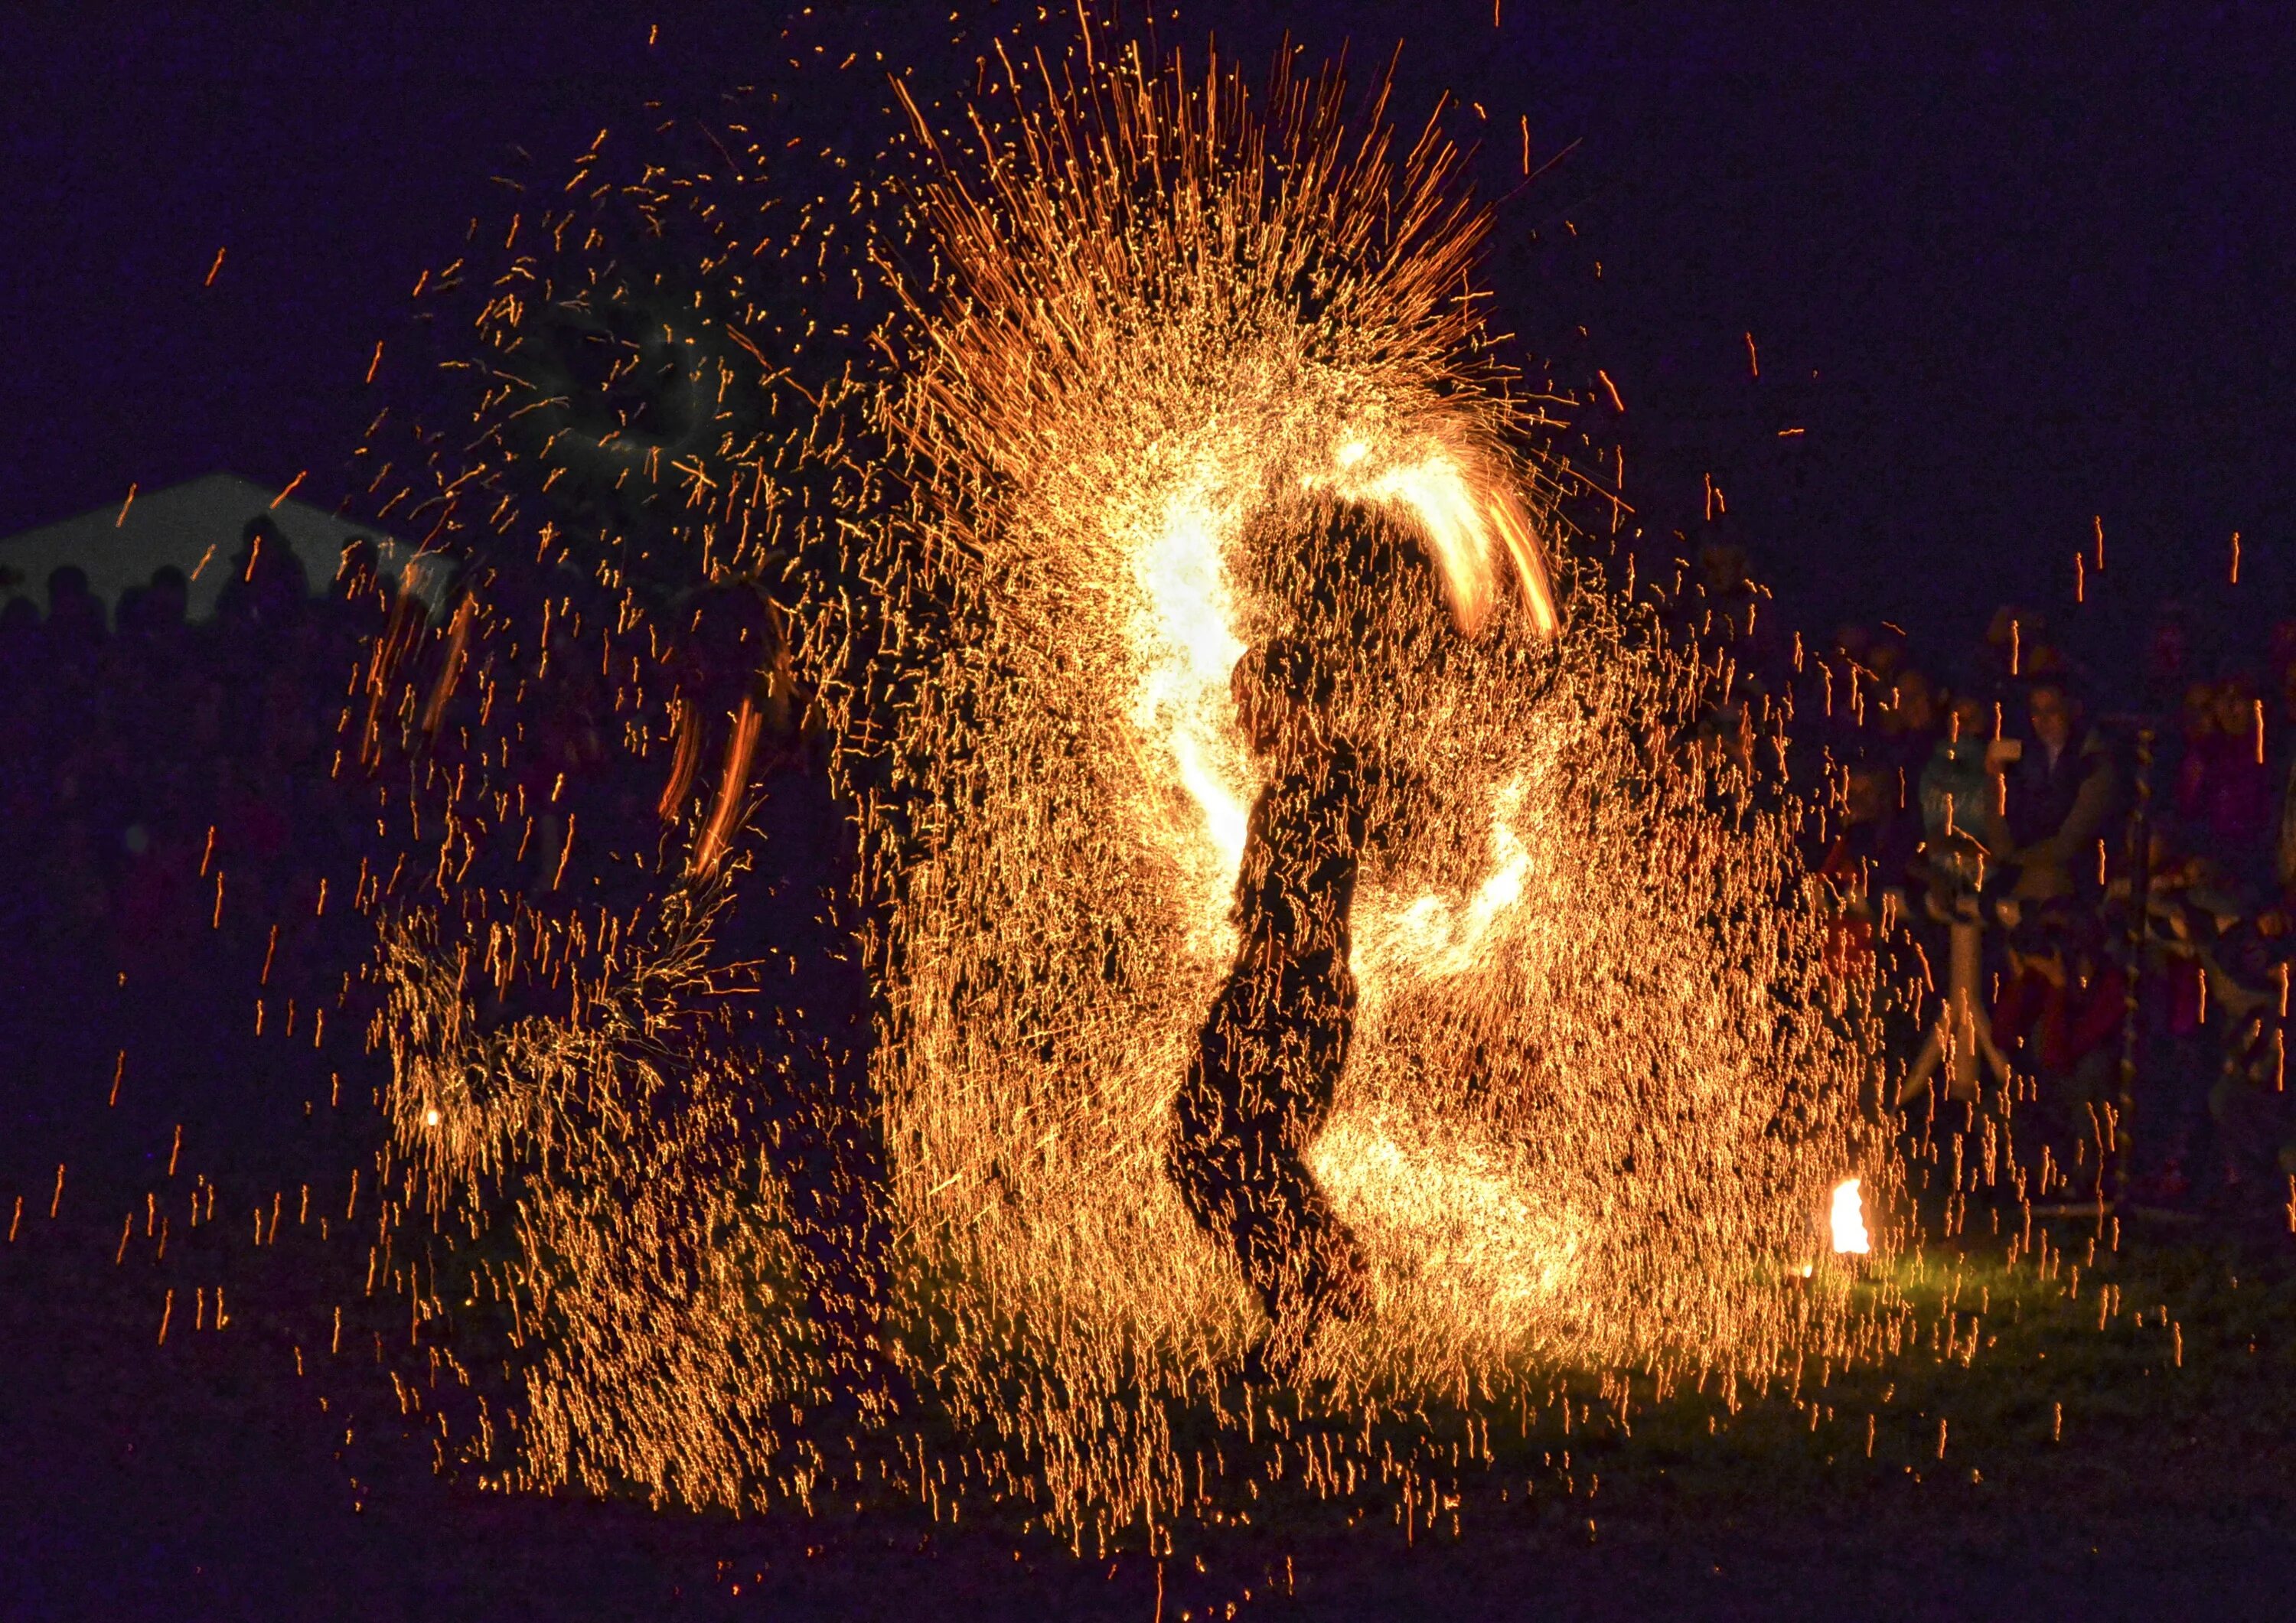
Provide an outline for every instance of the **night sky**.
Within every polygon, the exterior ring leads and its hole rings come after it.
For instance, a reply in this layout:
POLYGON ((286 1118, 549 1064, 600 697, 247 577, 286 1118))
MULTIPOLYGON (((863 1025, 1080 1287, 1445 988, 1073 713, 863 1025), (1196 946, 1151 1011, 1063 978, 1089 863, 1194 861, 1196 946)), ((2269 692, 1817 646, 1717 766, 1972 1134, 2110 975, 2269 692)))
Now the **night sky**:
MULTIPOLYGON (((1286 29, 1318 55, 1348 42, 1363 78, 1404 39, 1398 111, 1414 122, 1447 89, 1495 193, 1519 181, 1522 117, 1546 175, 1504 205, 1490 267, 1501 317, 1567 386, 1608 373, 1628 410, 1587 418, 1649 532, 1698 531, 1710 474, 1789 622, 1821 633, 1844 619, 1898 620, 1946 666, 1997 602, 2017 598, 2070 617, 2071 558, 2103 517, 2110 565, 2070 636, 2103 668, 2159 601, 2177 596, 2245 638, 2288 602, 2296 521, 2282 463, 2296 422, 2290 317, 2296 33, 2276 6, 1631 6, 1506 1, 1496 31, 1488 0, 1334 4, 1192 4, 1163 37, 1200 52, 1207 31, 1258 62, 1286 29), (2224 585, 2232 531, 2243 533, 2243 586, 2224 585)), ((969 84, 979 43, 931 6, 822 5, 781 45, 783 7, 692 7, 664 14, 653 45, 642 10, 407 4, 298 22, 274 8, 16 10, 0 29, 0 207, 7 357, 0 372, 0 536, 218 468, 336 500, 341 466, 383 391, 417 272, 455 256, 470 218, 507 212, 489 177, 518 146, 547 175, 652 95, 682 109, 776 71, 865 150, 888 129, 872 53, 908 62, 929 90, 969 84), (362 384, 379 340, 385 374, 362 384)), ((998 28, 1036 8, 966 7, 998 28)))

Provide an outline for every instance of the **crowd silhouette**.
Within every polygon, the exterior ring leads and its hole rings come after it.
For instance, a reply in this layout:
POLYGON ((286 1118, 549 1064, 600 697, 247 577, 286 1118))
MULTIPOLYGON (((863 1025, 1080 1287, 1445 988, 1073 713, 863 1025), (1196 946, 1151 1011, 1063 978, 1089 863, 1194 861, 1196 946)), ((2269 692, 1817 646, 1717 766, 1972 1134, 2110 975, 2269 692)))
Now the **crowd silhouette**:
MULTIPOLYGON (((46 582, 46 611, 23 595, 0 611, 0 821, 9 857, 0 886, 0 1044, 17 1059, 5 1136, 28 1152, 125 1140, 166 1160, 168 1127, 195 1115, 250 1143, 291 1118, 278 1094, 292 1090, 291 1112, 343 1102, 343 1071, 358 1070, 357 922, 340 892, 340 862, 359 839, 354 800, 334 768, 339 722, 378 620, 375 596, 337 583, 315 595, 302 563, 275 529, 260 520, 246 527, 211 619, 188 619, 186 576, 168 566, 105 609, 77 567, 57 568, 46 582), (272 1071, 292 1053, 316 1082, 299 1090, 272 1071)), ((348 554, 344 583, 373 570, 371 547, 348 554)))
POLYGON ((1733 694, 1700 724, 1707 747, 1751 770, 1764 741, 1775 742, 1784 775, 1825 807, 1813 822, 1809 857, 1835 899, 1833 951, 1844 975, 1876 969, 1909 993, 1890 1017, 1891 1056, 1907 1063, 1896 1106, 1927 1122, 1944 1103, 2021 1118, 2027 1199, 2112 1200, 2198 1215, 2285 1219, 2296 1207, 2296 1117, 2286 1093, 2284 1032, 2296 902, 2296 620, 2282 620, 2248 649, 2168 602, 2105 681, 2080 668, 2035 610, 2000 606, 1964 652, 1928 658, 1893 624, 1847 624, 1821 645, 1780 632, 1736 543, 1711 541, 1674 598, 1678 618, 1735 662, 1733 694), (1966 1020, 1950 1008, 1956 926, 1974 996, 1966 1020), (1941 1033, 1946 1062, 1923 1066, 1923 1046, 1941 1033))

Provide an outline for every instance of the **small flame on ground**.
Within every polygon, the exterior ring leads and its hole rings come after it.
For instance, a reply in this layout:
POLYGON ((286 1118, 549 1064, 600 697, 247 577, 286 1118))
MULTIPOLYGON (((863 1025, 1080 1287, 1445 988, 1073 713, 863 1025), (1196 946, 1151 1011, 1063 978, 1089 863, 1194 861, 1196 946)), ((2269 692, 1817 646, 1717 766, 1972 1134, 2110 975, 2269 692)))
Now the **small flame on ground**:
POLYGON ((1851 1177, 1836 1185, 1833 1193, 1830 1217, 1833 1251, 1837 1254, 1865 1254, 1870 1251, 1870 1241, 1863 1213, 1860 1178, 1851 1177))

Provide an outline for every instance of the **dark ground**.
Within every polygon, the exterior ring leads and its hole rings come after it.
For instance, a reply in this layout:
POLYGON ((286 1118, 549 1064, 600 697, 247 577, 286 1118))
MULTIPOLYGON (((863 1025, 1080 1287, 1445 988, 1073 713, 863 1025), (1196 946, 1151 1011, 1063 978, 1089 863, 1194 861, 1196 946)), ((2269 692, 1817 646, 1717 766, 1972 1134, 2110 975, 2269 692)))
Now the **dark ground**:
MULTIPOLYGON (((1388 1618, 1656 1617, 2286 1618, 2296 1570, 2296 1445, 2287 1381, 2296 1357, 2296 1267, 2284 1234, 2195 1248, 2185 1225, 2099 1256, 2079 1296, 1971 1258, 1963 1292, 1991 1291, 1990 1340, 1968 1371, 1921 1350, 1869 1378, 1838 1379, 1819 1426, 1781 1401, 1754 1405, 1709 1438, 1710 1406, 1681 1401, 1638 1421, 1634 1439, 1580 1432, 1575 1478, 1545 1471, 1531 1505, 1471 1497, 1456 1527, 1412 1539, 1377 1517, 1349 1532, 1317 1506, 1277 1529, 1208 1535, 1200 1571, 1186 1537, 1160 1573, 1162 1616, 1388 1618), (2121 1283, 2111 1329, 2096 1330, 2098 1281, 2121 1283), (1874 1458, 1861 1455, 1867 1408, 1880 1413, 1874 1458), (1945 1461, 1934 1453, 1938 1415, 1952 1420, 1945 1461)), ((306 1343, 303 1378, 292 1347, 316 1310, 290 1242, 242 1266, 225 1330, 195 1329, 178 1299, 164 1347, 157 1341, 162 1296, 142 1242, 120 1266, 97 1192, 68 1190, 59 1221, 33 1198, 0 1275, 0 1618, 1126 1618, 1158 1617, 1160 1562, 1077 1561, 1060 1545, 894 1513, 737 1521, 612 1503, 509 1497, 443 1481, 376 1371, 306 1343)), ((2060 1236, 2078 1261, 2088 1229, 2060 1236)))

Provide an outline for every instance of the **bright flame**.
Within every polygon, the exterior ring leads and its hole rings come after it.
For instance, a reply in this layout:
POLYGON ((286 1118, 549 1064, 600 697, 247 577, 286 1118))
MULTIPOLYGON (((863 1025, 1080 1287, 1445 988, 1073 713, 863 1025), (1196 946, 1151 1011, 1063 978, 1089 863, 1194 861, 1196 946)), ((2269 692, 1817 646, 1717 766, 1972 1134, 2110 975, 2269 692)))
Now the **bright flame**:
POLYGON ((1833 1188, 1830 1217, 1833 1251, 1838 1254, 1866 1254, 1870 1250, 1870 1242, 1862 1210, 1861 1179, 1851 1176, 1833 1188))
MULTIPOLYGON (((1144 742, 1157 751, 1198 810, 1201 824, 1161 831, 1203 897, 1198 943, 1216 956, 1228 949, 1223 924, 1243 848, 1254 783, 1237 734, 1229 677, 1244 652, 1226 561, 1248 516, 1224 491, 1256 487, 1247 451, 1242 472, 1203 464, 1128 548, 1140 602, 1128 628, 1138 670, 1131 717, 1144 742)), ((1395 448, 1354 437, 1331 453, 1341 479, 1307 478, 1304 486, 1388 511, 1415 531, 1437 566, 1456 624, 1472 636, 1489 616, 1505 553, 1537 634, 1551 637, 1559 630, 1538 545, 1511 488, 1439 448, 1398 463, 1395 448)), ((1462 919, 1455 906, 1430 895, 1401 922, 1399 933, 1456 970, 1472 962, 1495 916, 1519 896, 1526 855, 1502 807, 1494 816, 1496 850, 1492 876, 1462 919)))
POLYGON ((1133 706, 1133 720, 1145 740, 1168 752, 1172 768, 1202 817, 1200 829, 1168 831, 1187 867, 1199 867, 1189 857, 1210 856, 1210 872, 1197 875, 1207 887, 1208 923, 1223 920, 1245 841, 1250 793, 1247 768, 1237 748, 1230 676, 1245 647, 1233 628, 1233 606, 1226 572, 1226 522, 1201 483, 1168 504, 1160 524, 1132 556, 1135 578, 1144 602, 1130 627, 1139 672, 1133 706))
POLYGON ((1493 605, 1503 551, 1518 583, 1522 603, 1538 635, 1553 638, 1561 629, 1542 550, 1507 475, 1480 465, 1480 457, 1462 458, 1440 444, 1406 461, 1374 457, 1372 443, 1355 438, 1337 447, 1332 459, 1342 478, 1327 481, 1311 475, 1302 481, 1304 488, 1329 488, 1343 498, 1384 508, 1414 529, 1438 566, 1455 621, 1470 637, 1480 633, 1493 605))
POLYGON ((1448 458, 1436 457, 1387 471, 1370 482, 1367 494, 1384 504, 1402 507, 1413 516, 1440 570, 1456 620, 1470 634, 1480 629, 1489 611, 1496 572, 1488 530, 1476 496, 1460 469, 1448 458))
MULTIPOLYGON (((1128 629, 1138 671, 1131 711, 1134 725, 1196 807, 1201 824, 1161 831, 1202 897, 1198 944, 1217 957, 1228 948, 1224 922, 1244 843, 1254 783, 1235 726, 1229 677, 1244 652, 1226 561, 1248 516, 1224 491, 1257 487, 1248 451, 1240 471, 1203 464, 1128 547, 1139 603, 1128 629)), ((1552 637, 1559 630, 1541 551, 1512 487, 1439 447, 1398 462, 1395 447, 1353 437, 1331 453, 1341 478, 1305 478, 1303 487, 1385 510, 1414 530, 1438 567, 1455 621, 1470 636, 1480 631, 1491 610, 1505 553, 1537 634, 1552 637)), ((1429 895, 1402 921, 1398 934, 1455 971, 1472 962, 1496 914, 1515 900, 1527 856, 1502 809, 1495 812, 1495 862, 1491 877, 1462 919, 1454 905, 1429 895)))

